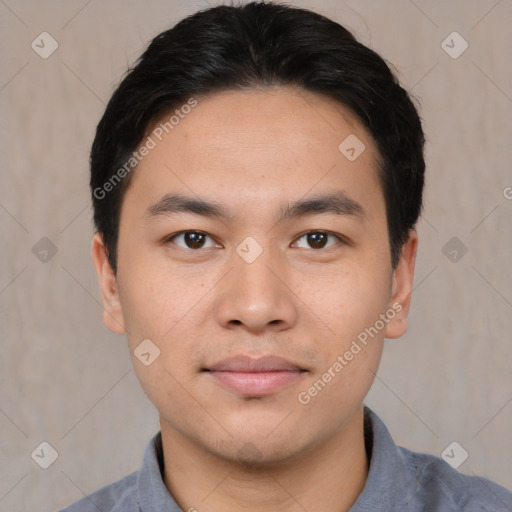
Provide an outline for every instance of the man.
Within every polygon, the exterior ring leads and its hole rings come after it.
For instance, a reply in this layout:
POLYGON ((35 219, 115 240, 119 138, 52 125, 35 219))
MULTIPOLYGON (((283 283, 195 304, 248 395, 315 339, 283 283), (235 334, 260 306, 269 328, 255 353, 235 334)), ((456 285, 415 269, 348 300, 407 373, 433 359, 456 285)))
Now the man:
POLYGON ((419 116, 410 99, 382 59, 335 22, 309 11, 271 3, 253 3, 238 7, 220 6, 196 13, 157 37, 115 92, 99 124, 91 155, 91 187, 96 229, 91 252, 101 287, 105 325, 115 333, 126 334, 137 378, 159 413, 161 430, 147 445, 141 469, 65 508, 65 512, 236 511, 430 511, 512 511, 512 493, 490 481, 458 473, 440 458, 397 447, 380 419, 362 404, 377 372, 385 338, 398 338, 406 331, 418 238, 414 228, 422 207, 424 137, 419 116))

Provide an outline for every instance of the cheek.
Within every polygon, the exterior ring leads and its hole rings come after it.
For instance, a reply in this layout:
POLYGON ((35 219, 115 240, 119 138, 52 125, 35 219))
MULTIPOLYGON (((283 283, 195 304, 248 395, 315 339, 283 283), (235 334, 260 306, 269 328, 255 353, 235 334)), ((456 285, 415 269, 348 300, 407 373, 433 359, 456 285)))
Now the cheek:
POLYGON ((316 286, 314 295, 318 305, 316 309, 334 333, 323 339, 319 346, 323 353, 322 364, 308 382, 308 388, 303 390, 306 394, 305 399, 310 399, 311 411, 322 417, 322 421, 336 425, 343 420, 343 411, 355 410, 364 399, 374 380, 382 353, 385 329, 385 325, 379 316, 387 311, 389 296, 389 269, 386 274, 384 264, 376 262, 372 265, 362 259, 358 263, 354 263, 330 278, 323 280, 324 294, 316 286))
POLYGON ((345 365, 341 371, 337 372, 332 367, 333 360, 325 369, 328 379, 322 373, 312 376, 311 380, 300 390, 300 394, 296 398, 300 407, 310 420, 304 424, 313 431, 321 426, 325 434, 333 433, 354 414, 364 400, 375 378, 377 371, 382 349, 382 341, 374 340, 371 349, 364 349, 345 365), (329 375, 328 370, 330 366, 333 377, 329 375))
POLYGON ((315 286, 313 296, 315 304, 308 304, 329 327, 329 332, 324 336, 313 333, 321 356, 321 362, 301 389, 302 395, 296 397, 318 424, 330 425, 334 430, 359 407, 374 381, 382 354, 385 329, 379 316, 386 312, 389 291, 385 279, 378 280, 375 275, 364 274, 356 268, 352 271, 346 270, 335 278, 323 281, 324 293, 319 293, 319 288, 315 286))
POLYGON ((194 372, 191 367, 194 363, 193 356, 201 347, 197 345, 204 339, 208 312, 204 310, 211 302, 211 294, 219 277, 209 272, 186 273, 181 269, 172 269, 170 263, 140 258, 138 262, 133 258, 126 260, 124 270, 120 268, 119 277, 122 284, 119 291, 124 316, 127 329, 127 339, 134 369, 143 389, 150 400, 157 408, 166 402, 166 396, 173 396, 173 402, 178 406, 180 401, 175 398, 183 394, 183 389, 180 384, 187 387, 194 372), (157 347, 158 356, 149 366, 145 366, 136 356, 141 342, 148 339, 157 347))
POLYGON ((191 375, 190 361, 194 348, 198 327, 194 321, 194 308, 200 300, 207 286, 198 288, 185 278, 163 271, 161 267, 150 265, 138 267, 137 272, 132 272, 129 279, 124 280, 120 295, 124 316, 126 320, 128 344, 134 370, 142 388, 149 399, 158 410, 172 409, 174 415, 180 415, 186 395, 182 387, 188 388, 191 375), (150 340, 149 349, 141 350, 143 340, 150 340), (149 358, 142 355, 150 352, 149 358))
POLYGON ((186 365, 174 360, 173 368, 168 365, 166 356, 163 352, 150 366, 144 366, 137 360, 133 360, 134 370, 140 385, 149 400, 164 418, 178 430, 184 418, 189 422, 199 425, 204 424, 204 416, 201 409, 201 400, 196 398, 194 393, 190 391, 191 387, 186 374, 181 369, 186 365))
POLYGON ((374 265, 352 263, 342 270, 338 269, 329 275, 325 275, 320 279, 311 279, 302 285, 302 296, 310 298, 305 303, 327 327, 332 341, 341 348, 355 338, 367 328, 373 327, 380 315, 387 310, 390 293, 388 272, 374 265))
POLYGON ((127 261, 125 275, 120 274, 120 282, 124 283, 120 291, 120 297, 124 316, 129 334, 129 339, 134 342, 140 337, 153 339, 162 343, 176 332, 182 331, 190 323, 194 308, 199 304, 215 282, 215 277, 208 272, 198 273, 190 273, 165 261, 161 262, 146 258, 144 262, 127 261))

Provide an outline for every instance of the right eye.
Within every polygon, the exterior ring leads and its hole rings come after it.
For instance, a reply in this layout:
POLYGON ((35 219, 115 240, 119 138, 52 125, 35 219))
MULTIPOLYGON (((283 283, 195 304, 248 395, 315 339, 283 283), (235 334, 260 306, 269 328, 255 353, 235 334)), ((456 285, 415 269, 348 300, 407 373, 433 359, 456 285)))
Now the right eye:
POLYGON ((207 234, 203 232, 199 231, 184 231, 177 233, 173 234, 167 237, 164 242, 166 244, 170 242, 176 245, 181 248, 188 250, 195 250, 214 247, 215 243, 211 237, 207 234), (208 238, 213 241, 213 245, 205 246, 205 242, 208 238), (181 244, 176 242, 177 240, 181 240, 183 242, 181 244))

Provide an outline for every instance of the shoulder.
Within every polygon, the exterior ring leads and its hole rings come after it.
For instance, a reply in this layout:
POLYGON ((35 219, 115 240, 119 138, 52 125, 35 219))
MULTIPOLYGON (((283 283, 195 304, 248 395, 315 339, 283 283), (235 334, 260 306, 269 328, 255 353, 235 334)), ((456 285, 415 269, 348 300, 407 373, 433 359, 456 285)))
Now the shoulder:
POLYGON ((450 510, 464 512, 503 512, 508 510, 512 511, 512 492, 486 478, 464 474, 453 468, 441 458, 433 455, 415 452, 402 447, 396 447, 409 473, 413 477, 415 484, 415 492, 418 502, 425 505, 425 510, 434 511, 441 510, 446 511, 450 510))
POLYGON ((368 480, 357 503, 360 507, 353 511, 384 510, 420 512, 512 512, 512 492, 486 478, 465 474, 455 469, 439 456, 416 452, 396 445, 388 430, 380 418, 369 408, 365 406, 365 440, 371 455, 368 480))
POLYGON ((84 497, 61 510, 58 512, 98 512, 99 509, 102 512, 139 512, 139 508, 136 493, 138 472, 134 472, 111 484, 107 485, 84 497))

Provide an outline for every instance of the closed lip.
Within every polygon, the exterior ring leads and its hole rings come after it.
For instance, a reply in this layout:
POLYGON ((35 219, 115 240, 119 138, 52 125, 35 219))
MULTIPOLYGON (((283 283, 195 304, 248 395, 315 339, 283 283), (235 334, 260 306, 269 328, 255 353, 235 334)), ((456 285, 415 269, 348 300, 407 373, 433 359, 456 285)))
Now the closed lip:
POLYGON ((271 355, 257 357, 246 355, 237 355, 222 360, 210 366, 203 368, 203 371, 221 371, 236 372, 257 373, 283 371, 308 371, 296 364, 291 362, 284 358, 271 355))

